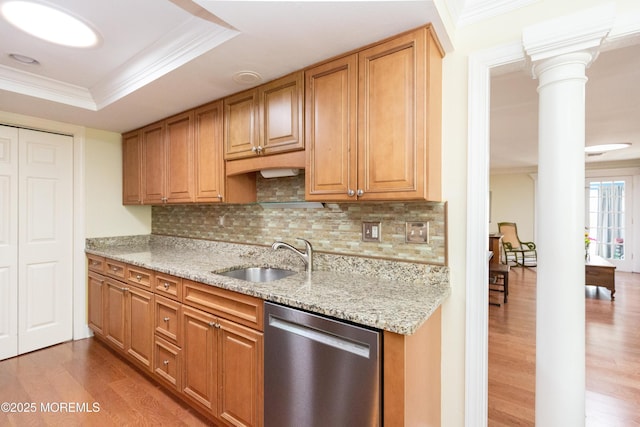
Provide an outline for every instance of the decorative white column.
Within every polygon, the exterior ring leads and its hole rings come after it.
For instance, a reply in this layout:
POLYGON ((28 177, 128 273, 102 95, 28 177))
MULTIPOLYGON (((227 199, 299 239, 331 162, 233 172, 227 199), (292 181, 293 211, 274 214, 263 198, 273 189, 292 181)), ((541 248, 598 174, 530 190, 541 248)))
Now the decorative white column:
POLYGON ((523 32, 523 41, 526 52, 531 58, 534 77, 539 80, 539 115, 538 182, 536 198, 537 247, 538 253, 536 327, 536 425, 547 427, 585 426, 585 324, 584 211, 585 85, 587 81, 585 70, 595 58, 597 49, 613 24, 614 9, 609 5, 527 28, 523 32))

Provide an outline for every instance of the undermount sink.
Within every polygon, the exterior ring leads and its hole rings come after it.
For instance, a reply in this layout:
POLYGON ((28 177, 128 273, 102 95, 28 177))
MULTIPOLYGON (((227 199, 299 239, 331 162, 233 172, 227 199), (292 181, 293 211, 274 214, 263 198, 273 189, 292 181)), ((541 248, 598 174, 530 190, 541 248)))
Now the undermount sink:
POLYGON ((214 273, 220 275, 257 283, 268 282, 278 280, 297 273, 296 271, 278 268, 262 267, 250 267, 246 268, 242 268, 218 273, 214 273))

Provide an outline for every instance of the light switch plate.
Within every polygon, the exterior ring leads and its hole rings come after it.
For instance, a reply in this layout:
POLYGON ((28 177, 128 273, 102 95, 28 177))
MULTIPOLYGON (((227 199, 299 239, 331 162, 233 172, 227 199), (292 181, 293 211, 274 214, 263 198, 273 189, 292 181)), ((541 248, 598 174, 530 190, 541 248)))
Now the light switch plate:
POLYGON ((429 222, 406 222, 406 243, 423 244, 430 244, 430 237, 429 222))
POLYGON ((362 241, 369 242, 381 242, 381 222, 362 222, 362 241))

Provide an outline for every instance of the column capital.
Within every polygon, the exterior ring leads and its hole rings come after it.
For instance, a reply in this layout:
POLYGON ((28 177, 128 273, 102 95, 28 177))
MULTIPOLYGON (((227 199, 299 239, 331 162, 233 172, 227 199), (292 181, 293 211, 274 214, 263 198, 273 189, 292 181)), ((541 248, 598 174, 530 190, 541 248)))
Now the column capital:
POLYGON ((561 55, 583 51, 591 53, 592 57, 596 58, 600 45, 613 26, 615 18, 615 3, 608 3, 603 5, 527 27, 523 28, 523 44, 525 52, 533 63, 561 55))

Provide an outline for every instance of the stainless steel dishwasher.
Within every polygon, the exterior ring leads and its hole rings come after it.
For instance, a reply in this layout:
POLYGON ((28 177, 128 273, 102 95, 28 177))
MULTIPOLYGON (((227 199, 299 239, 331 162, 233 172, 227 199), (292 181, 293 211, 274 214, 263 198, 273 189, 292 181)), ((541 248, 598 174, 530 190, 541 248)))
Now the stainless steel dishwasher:
POLYGON ((381 426, 381 397, 380 332, 281 305, 265 302, 264 369, 264 403, 265 427, 358 427, 381 426))

